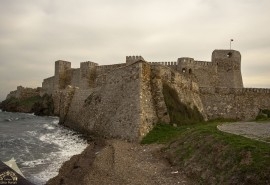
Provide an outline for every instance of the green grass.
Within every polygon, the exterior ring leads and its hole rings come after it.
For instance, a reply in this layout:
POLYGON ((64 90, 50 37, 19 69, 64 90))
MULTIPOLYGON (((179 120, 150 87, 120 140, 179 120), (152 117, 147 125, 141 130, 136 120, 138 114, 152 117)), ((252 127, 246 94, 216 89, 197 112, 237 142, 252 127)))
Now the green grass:
POLYGON ((154 143, 163 143, 167 146, 164 153, 172 164, 178 166, 182 169, 184 168, 192 178, 196 178, 197 181, 203 184, 213 183, 216 184, 229 184, 233 183, 254 184, 265 184, 270 183, 270 144, 231 134, 219 131, 217 128, 219 121, 211 121, 192 125, 175 127, 168 125, 158 124, 141 142, 145 144, 154 143))
POLYGON ((172 140, 176 138, 179 134, 185 131, 185 130, 189 128, 188 126, 177 127, 173 127, 172 125, 164 123, 159 123, 142 139, 141 143, 143 144, 160 143, 167 143, 172 140))

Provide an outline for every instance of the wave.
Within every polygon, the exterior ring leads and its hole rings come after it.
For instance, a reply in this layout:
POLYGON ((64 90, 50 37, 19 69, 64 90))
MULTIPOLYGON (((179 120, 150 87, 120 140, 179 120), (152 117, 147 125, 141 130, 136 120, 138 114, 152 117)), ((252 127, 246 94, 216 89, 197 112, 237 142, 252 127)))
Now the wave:
POLYGON ((30 114, 2 112, 0 116, 0 156, 1 160, 8 160, 12 157, 14 157, 26 178, 35 184, 44 184, 51 178, 57 175, 62 163, 70 159, 71 156, 81 153, 87 146, 87 142, 81 139, 80 135, 59 125, 59 117, 41 117, 30 114))
POLYGON ((9 122, 16 121, 20 119, 21 118, 15 117, 17 118, 5 118, 4 121, 9 122))
POLYGON ((55 128, 55 127, 49 124, 45 124, 44 123, 43 128, 50 130, 56 129, 55 128))
MULTIPOLYGON (((49 179, 54 177, 58 174, 58 170, 65 161, 69 160, 71 156, 81 153, 87 146, 87 142, 81 139, 80 140, 80 135, 75 133, 75 132, 60 127, 59 129, 51 133, 48 133, 39 135, 38 139, 44 143, 45 143, 58 146, 58 150, 51 153, 47 155, 47 159, 37 160, 31 162, 31 161, 27 162, 31 165, 31 164, 36 165, 42 165, 47 164, 48 166, 40 172, 38 173, 32 174, 30 178, 31 181, 37 184, 42 184, 46 183, 49 179)), ((36 133, 32 133, 30 134, 34 134, 36 133)))
POLYGON ((47 159, 39 159, 30 161, 26 161, 21 164, 24 165, 24 166, 32 168, 38 165, 45 164, 49 161, 48 157, 47 159))

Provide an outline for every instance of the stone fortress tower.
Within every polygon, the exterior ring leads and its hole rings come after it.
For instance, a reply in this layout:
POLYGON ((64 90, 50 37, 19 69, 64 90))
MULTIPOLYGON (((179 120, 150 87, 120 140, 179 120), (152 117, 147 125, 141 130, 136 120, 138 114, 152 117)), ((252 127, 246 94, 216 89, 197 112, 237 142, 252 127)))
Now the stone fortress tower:
POLYGON ((177 63, 177 71, 181 72, 194 77, 198 80, 198 85, 201 87, 216 87, 239 88, 243 88, 243 84, 241 72, 241 56, 240 52, 233 50, 214 50, 212 54, 212 58, 211 62, 201 61, 197 61, 192 58, 185 57, 181 58, 178 58, 177 63))
POLYGON ((221 87, 238 88, 243 88, 243 84, 241 70, 241 56, 240 52, 233 50, 214 50, 212 54, 212 62, 216 64, 217 68, 218 79, 217 86, 221 87))

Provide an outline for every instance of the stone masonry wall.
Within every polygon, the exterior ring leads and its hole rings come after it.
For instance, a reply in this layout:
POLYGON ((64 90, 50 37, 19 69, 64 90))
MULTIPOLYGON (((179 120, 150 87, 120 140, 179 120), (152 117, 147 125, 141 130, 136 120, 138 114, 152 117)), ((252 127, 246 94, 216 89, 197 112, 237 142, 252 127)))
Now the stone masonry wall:
POLYGON ((42 85, 42 93, 52 94, 54 89, 54 75, 53 77, 47 78, 43 80, 42 85))
POLYGON ((179 95, 179 99, 185 104, 192 107, 196 106, 204 116, 203 108, 198 93, 198 87, 196 83, 191 81, 184 76, 171 70, 169 67, 164 66, 162 67, 151 65, 147 62, 139 61, 111 71, 105 75, 98 76, 96 81, 95 88, 86 90, 74 88, 73 95, 69 90, 61 91, 58 102, 66 102, 59 107, 60 122, 65 125, 74 129, 84 132, 96 133, 110 137, 116 137, 136 141, 140 139, 153 128, 154 124, 161 120, 168 123, 170 120, 162 92, 164 82, 176 89, 179 95))
POLYGON ((148 63, 142 63, 141 93, 140 97, 142 102, 140 104, 142 112, 141 121, 141 128, 150 131, 153 126, 157 121, 161 121, 166 123, 170 122, 169 114, 164 100, 163 89, 163 84, 167 84, 176 90, 178 94, 180 100, 187 106, 192 108, 197 107, 206 120, 206 115, 204 112, 203 106, 199 95, 197 83, 183 75, 178 73, 170 68, 169 66, 151 65, 148 63))
MULTIPOLYGON (((168 67, 164 66, 160 67, 156 66, 152 66, 152 69, 154 76, 152 79, 152 83, 155 83, 158 88, 158 89, 161 93, 163 88, 163 83, 166 83, 177 91, 178 95, 180 101, 189 107, 194 108, 196 106, 206 120, 207 119, 199 94, 199 87, 196 81, 188 76, 182 74, 172 70, 168 67)), ((159 112, 159 117, 166 114, 165 109, 166 111, 166 106, 164 100, 163 94, 159 93, 157 104, 156 107, 160 107, 158 111, 156 112, 159 112)))
POLYGON ((206 113, 209 119, 213 119, 222 117, 223 118, 230 118, 240 120, 254 120, 258 114, 260 109, 270 109, 270 89, 246 88, 200 88, 200 92, 203 105, 206 113))
POLYGON ((80 89, 75 89, 73 98, 70 103, 70 107, 67 113, 63 114, 65 117, 60 117, 60 121, 65 125, 81 131, 95 133, 111 137, 118 137, 131 140, 137 140, 140 136, 140 116, 140 82, 139 78, 140 64, 136 64, 117 69, 106 74, 107 77, 102 86, 98 86, 88 91, 83 91, 80 89))
POLYGON ((54 90, 63 89, 65 89, 67 85, 70 85, 71 79, 72 78, 71 75, 70 71, 71 69, 71 63, 66 61, 59 60, 55 62, 55 67, 54 84, 54 90))
POLYGON ((99 75, 101 75, 109 72, 110 71, 114 70, 118 68, 126 66, 126 63, 121 63, 119 64, 106 65, 98 66, 96 68, 96 73, 99 75))
POLYGON ((243 88, 243 84, 241 70, 241 55, 239 51, 231 50, 214 50, 212 54, 212 62, 217 64, 217 71, 218 79, 217 83, 215 87, 239 88, 243 88))
POLYGON ((78 87, 78 86, 80 83, 80 69, 70 69, 69 71, 71 78, 70 76, 71 82, 70 80, 70 85, 78 87))
POLYGON ((193 76, 201 87, 215 87, 217 84, 218 77, 217 74, 217 68, 216 63, 201 61, 188 60, 186 59, 181 58, 177 60, 179 61, 178 69, 177 69, 179 73, 181 73, 185 75, 193 76))

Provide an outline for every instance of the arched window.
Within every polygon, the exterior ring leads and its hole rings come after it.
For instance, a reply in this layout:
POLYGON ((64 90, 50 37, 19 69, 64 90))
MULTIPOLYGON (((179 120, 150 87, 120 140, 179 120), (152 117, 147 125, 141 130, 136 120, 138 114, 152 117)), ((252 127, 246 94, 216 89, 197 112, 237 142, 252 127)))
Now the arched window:
POLYGON ((192 69, 189 69, 189 74, 193 73, 192 72, 192 69))
POLYGON ((182 72, 185 73, 186 72, 186 68, 182 68, 182 72))

